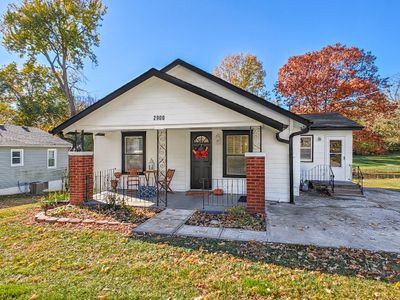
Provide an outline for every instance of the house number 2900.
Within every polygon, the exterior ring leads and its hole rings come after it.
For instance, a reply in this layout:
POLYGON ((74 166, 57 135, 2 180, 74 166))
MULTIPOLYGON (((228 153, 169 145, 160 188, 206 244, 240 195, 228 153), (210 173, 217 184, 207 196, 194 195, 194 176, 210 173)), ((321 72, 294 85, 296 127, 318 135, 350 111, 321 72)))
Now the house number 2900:
POLYGON ((165 115, 154 115, 153 118, 154 121, 161 121, 165 120, 165 115))

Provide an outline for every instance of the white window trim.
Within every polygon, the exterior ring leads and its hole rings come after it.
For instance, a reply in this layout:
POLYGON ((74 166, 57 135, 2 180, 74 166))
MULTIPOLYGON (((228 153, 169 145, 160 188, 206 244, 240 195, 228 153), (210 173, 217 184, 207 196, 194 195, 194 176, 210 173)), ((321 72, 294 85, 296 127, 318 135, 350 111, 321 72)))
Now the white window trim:
POLYGON ((313 162, 314 148, 314 139, 313 135, 302 135, 304 136, 300 136, 300 161, 303 162, 313 162), (303 149, 310 149, 311 151, 311 158, 309 159, 303 159, 301 156, 301 150, 303 149), (310 138, 311 140, 311 146, 309 147, 301 147, 301 138, 310 138))
POLYGON ((47 168, 52 169, 56 168, 57 166, 57 149, 47 149, 47 168), (49 155, 50 151, 54 151, 54 166, 49 166, 49 155))
POLYGON ((11 149, 10 152, 10 157, 11 167, 24 166, 24 150, 22 149, 11 149), (16 164, 13 164, 13 152, 20 152, 20 163, 16 164))

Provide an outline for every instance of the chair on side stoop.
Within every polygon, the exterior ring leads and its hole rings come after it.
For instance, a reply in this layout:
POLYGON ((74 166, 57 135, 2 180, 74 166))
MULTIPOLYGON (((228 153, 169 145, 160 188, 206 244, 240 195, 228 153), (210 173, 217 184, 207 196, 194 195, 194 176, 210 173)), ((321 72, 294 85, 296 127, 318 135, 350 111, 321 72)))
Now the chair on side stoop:
POLYGON ((160 186, 160 188, 168 192, 173 193, 174 193, 170 186, 171 183, 175 172, 175 169, 168 169, 166 175, 166 176, 164 179, 158 180, 158 182, 160 186))
POLYGON ((139 184, 139 177, 138 170, 136 169, 130 169, 128 174, 127 181, 127 190, 131 191, 138 190, 139 184))

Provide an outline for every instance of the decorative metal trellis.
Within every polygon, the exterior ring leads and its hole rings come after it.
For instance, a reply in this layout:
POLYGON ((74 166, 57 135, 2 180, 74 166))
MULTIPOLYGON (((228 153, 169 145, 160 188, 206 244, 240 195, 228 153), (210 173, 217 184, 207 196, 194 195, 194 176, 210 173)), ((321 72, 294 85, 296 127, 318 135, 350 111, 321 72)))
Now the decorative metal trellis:
POLYGON ((162 188, 160 182, 164 182, 166 187, 167 173, 168 168, 167 163, 167 129, 158 129, 157 132, 157 170, 158 174, 157 183, 157 206, 161 206, 159 205, 162 204, 166 207, 167 206, 168 194, 166 190, 162 188))
POLYGON ((255 127, 251 127, 252 137, 252 151, 255 152, 262 152, 262 128, 261 126, 257 126, 255 127))

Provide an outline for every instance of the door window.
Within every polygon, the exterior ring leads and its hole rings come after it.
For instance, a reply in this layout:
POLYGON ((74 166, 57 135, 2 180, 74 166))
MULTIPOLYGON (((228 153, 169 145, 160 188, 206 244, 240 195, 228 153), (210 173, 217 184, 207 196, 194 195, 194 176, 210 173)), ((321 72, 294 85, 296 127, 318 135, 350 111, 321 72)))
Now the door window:
POLYGON ((342 167, 342 140, 331 140, 329 141, 330 157, 330 163, 331 167, 342 167))

